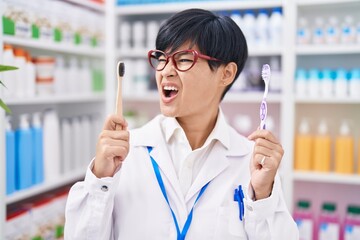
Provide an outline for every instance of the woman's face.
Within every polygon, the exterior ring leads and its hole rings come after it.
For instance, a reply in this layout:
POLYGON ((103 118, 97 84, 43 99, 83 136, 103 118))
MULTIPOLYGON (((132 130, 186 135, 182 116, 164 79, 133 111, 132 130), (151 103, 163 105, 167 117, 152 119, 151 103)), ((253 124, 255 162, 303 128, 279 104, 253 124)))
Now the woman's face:
MULTIPOLYGON (((199 58, 198 59, 192 68, 185 72, 178 71, 174 66, 172 60, 170 60, 162 71, 156 71, 156 80, 160 98, 160 107, 161 111, 165 116, 174 117, 185 117, 189 116, 200 115, 214 109, 217 111, 220 100, 224 87, 221 83, 221 66, 213 71, 210 68, 207 60, 199 58)), ((175 51, 190 49, 190 44, 185 44, 175 51)), ((196 45, 191 48, 201 53, 196 45)))

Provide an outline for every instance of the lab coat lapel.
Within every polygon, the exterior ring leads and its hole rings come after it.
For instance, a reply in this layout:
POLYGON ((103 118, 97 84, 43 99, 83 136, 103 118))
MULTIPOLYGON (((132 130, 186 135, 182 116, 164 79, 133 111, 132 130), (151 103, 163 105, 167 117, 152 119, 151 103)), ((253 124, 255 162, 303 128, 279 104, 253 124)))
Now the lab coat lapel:
POLYGON ((199 192, 204 185, 213 179, 226 169, 229 165, 225 148, 220 142, 216 142, 214 146, 199 173, 194 182, 190 188, 185 198, 185 202, 188 202, 193 196, 199 192))

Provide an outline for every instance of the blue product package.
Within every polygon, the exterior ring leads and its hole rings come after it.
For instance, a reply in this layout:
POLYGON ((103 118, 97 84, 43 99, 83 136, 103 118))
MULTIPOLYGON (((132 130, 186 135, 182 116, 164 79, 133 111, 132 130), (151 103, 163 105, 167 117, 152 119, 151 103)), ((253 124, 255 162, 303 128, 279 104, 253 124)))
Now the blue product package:
POLYGON ((15 192, 16 187, 15 184, 15 133, 11 129, 7 129, 9 130, 6 130, 6 194, 9 195, 15 192))

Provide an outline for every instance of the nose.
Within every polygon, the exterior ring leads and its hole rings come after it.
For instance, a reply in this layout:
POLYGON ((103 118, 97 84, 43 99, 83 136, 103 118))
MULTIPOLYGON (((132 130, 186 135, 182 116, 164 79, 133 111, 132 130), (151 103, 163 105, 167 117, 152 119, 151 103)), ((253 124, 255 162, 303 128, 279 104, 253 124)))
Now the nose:
POLYGON ((165 77, 170 77, 176 75, 177 72, 176 71, 172 58, 169 58, 169 59, 166 65, 165 64, 165 68, 161 71, 162 76, 165 77))

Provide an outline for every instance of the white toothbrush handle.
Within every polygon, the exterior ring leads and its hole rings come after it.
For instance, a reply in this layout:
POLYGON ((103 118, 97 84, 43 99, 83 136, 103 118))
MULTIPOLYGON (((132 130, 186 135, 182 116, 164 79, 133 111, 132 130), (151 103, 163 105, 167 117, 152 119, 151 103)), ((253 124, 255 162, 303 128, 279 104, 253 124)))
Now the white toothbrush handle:
POLYGON ((263 99, 260 106, 260 121, 261 119, 260 125, 260 129, 264 129, 266 128, 266 124, 267 110, 267 106, 266 99, 263 99))

